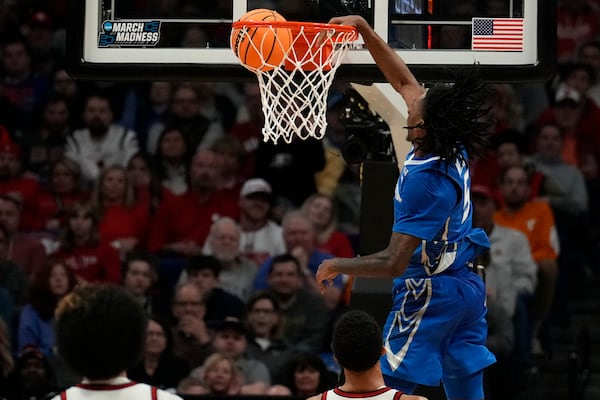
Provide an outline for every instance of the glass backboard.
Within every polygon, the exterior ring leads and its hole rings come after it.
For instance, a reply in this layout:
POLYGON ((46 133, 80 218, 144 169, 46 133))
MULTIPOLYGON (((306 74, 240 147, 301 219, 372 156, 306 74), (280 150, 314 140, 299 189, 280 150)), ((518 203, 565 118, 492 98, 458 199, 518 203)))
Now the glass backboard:
MULTIPOLYGON (((331 17, 353 13, 363 15, 375 29, 401 55, 421 81, 437 81, 445 79, 450 68, 462 65, 480 64, 487 79, 497 81, 520 81, 545 79, 553 72, 555 61, 555 1, 542 0, 250 0, 88 0, 69 2, 70 22, 67 39, 68 67, 70 73, 77 78, 120 80, 159 79, 212 80, 235 80, 254 79, 253 74, 241 66, 229 48, 231 24, 249 10, 260 8, 274 9, 291 21, 327 22, 331 17)), ((368 52, 359 41, 350 51, 336 76, 358 82, 383 82, 384 78, 375 65, 368 52)))

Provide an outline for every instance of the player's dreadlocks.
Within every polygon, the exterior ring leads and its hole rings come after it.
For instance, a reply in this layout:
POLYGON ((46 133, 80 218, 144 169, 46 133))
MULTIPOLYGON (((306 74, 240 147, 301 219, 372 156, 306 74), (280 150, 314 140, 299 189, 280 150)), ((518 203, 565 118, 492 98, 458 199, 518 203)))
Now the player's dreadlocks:
POLYGON ((424 120, 423 128, 427 130, 427 134, 419 141, 420 149, 426 153, 438 155, 450 162, 460 156, 460 151, 464 148, 470 158, 474 157, 480 154, 487 144, 487 130, 490 124, 489 120, 485 117, 489 110, 485 103, 489 95, 489 91, 484 81, 479 78, 477 71, 474 67, 455 71, 455 83, 451 85, 437 85, 429 89, 424 100, 423 120, 424 120))

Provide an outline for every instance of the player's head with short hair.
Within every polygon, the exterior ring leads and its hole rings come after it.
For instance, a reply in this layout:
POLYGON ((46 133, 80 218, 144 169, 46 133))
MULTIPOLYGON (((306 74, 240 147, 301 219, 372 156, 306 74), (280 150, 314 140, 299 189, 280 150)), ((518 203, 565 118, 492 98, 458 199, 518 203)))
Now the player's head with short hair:
POLYGON ((436 85, 428 90, 423 101, 423 122, 421 127, 428 133, 418 140, 419 149, 426 154, 434 154, 451 162, 460 156, 462 148, 466 151, 469 157, 479 156, 487 144, 487 132, 490 122, 486 117, 490 108, 485 104, 489 97, 489 90, 485 82, 479 78, 477 70, 473 67, 455 71, 455 81, 453 85, 444 84, 436 85))
POLYGON ((382 334, 380 326, 372 316, 363 311, 358 310, 354 310, 346 313, 339 318, 334 328, 332 342, 332 349, 335 357, 341 367, 351 371, 361 372, 372 368, 379 360, 382 353, 382 334))
POLYGON ((144 347, 147 317, 140 304, 122 287, 110 285, 85 285, 75 289, 59 303, 56 314, 56 338, 58 352, 75 372, 91 380, 101 380, 115 377, 130 368, 140 359, 144 347))

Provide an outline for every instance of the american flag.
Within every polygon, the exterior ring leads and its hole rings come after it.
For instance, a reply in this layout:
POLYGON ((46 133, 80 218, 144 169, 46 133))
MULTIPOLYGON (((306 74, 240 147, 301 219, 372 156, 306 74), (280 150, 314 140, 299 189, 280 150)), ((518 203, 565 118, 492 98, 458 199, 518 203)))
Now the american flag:
POLYGON ((523 51, 524 22, 523 18, 472 18, 472 50, 495 51, 513 51, 518 52, 523 51))

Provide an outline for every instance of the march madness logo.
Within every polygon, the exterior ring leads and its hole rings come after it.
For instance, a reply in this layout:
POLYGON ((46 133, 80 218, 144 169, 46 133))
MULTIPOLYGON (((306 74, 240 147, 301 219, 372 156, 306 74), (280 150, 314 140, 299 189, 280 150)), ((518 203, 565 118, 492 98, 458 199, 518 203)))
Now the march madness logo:
POLYGON ((99 35, 98 47, 104 47, 131 46, 155 46, 159 42, 161 21, 111 21, 107 20, 102 25, 103 32, 99 35))

